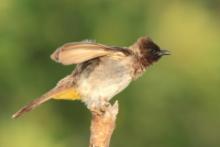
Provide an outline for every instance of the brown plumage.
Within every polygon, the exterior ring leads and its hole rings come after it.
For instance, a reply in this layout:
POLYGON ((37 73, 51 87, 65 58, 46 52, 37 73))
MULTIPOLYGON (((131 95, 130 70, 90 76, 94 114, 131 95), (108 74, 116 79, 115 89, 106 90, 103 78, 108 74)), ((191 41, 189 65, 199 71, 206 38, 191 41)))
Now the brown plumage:
POLYGON ((35 108, 45 102, 51 99, 65 99, 74 100, 78 99, 82 101, 86 104, 87 108, 93 111, 102 111, 108 104, 110 99, 127 87, 131 81, 137 78, 144 73, 145 70, 148 66, 157 61, 164 55, 169 55, 168 51, 160 49, 150 38, 146 37, 140 37, 132 46, 128 47, 114 47, 87 41, 88 42, 83 42, 69 43, 62 46, 55 51, 50 57, 55 61, 65 65, 77 64, 77 65, 74 71, 59 82, 58 82, 57 86, 39 98, 34 100, 14 114, 12 117, 15 118, 20 116, 24 113, 29 111, 35 108))

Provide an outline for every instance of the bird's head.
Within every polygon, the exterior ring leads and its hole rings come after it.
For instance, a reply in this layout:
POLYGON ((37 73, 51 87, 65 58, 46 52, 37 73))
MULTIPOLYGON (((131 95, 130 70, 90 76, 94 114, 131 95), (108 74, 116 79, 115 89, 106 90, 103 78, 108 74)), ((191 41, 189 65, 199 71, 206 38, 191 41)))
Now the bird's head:
POLYGON ((170 55, 170 52, 169 51, 160 49, 161 48, 150 39, 151 38, 145 37, 140 37, 135 44, 136 48, 138 51, 138 56, 140 56, 143 61, 145 65, 148 65, 153 63, 159 60, 162 56, 166 55, 170 55))

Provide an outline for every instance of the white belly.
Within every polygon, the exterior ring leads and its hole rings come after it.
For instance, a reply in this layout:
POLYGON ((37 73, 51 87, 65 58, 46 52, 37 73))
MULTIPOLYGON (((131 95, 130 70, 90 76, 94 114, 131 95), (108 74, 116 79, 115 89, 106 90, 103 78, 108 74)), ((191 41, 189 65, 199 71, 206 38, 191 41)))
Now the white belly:
POLYGON ((109 100, 128 86, 132 79, 131 74, 131 69, 128 65, 127 67, 126 61, 118 63, 119 62, 111 59, 105 58, 104 61, 100 61, 100 63, 95 66, 94 70, 91 70, 88 74, 88 71, 84 73, 82 73, 78 82, 78 86, 81 96, 82 94, 82 99, 87 105, 91 105, 93 103, 100 103, 100 101, 109 101, 109 100))

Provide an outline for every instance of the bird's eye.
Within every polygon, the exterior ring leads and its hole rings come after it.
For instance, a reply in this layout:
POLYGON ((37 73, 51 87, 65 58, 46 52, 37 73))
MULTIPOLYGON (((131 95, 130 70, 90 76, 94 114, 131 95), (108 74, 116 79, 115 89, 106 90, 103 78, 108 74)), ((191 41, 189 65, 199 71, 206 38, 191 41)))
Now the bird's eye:
POLYGON ((150 48, 150 52, 154 54, 155 53, 158 51, 152 48, 150 48))

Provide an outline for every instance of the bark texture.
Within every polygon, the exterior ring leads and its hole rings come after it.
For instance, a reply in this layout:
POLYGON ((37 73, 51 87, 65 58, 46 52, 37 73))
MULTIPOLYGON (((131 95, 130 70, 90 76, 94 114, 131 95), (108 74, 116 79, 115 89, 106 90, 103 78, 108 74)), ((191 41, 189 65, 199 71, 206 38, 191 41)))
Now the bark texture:
POLYGON ((92 112, 92 118, 90 130, 91 132, 90 139, 90 143, 89 147, 109 147, 110 142, 112 134, 115 128, 115 124, 118 112, 118 103, 117 101, 112 105, 108 106, 105 111, 101 115, 95 112, 92 112))

